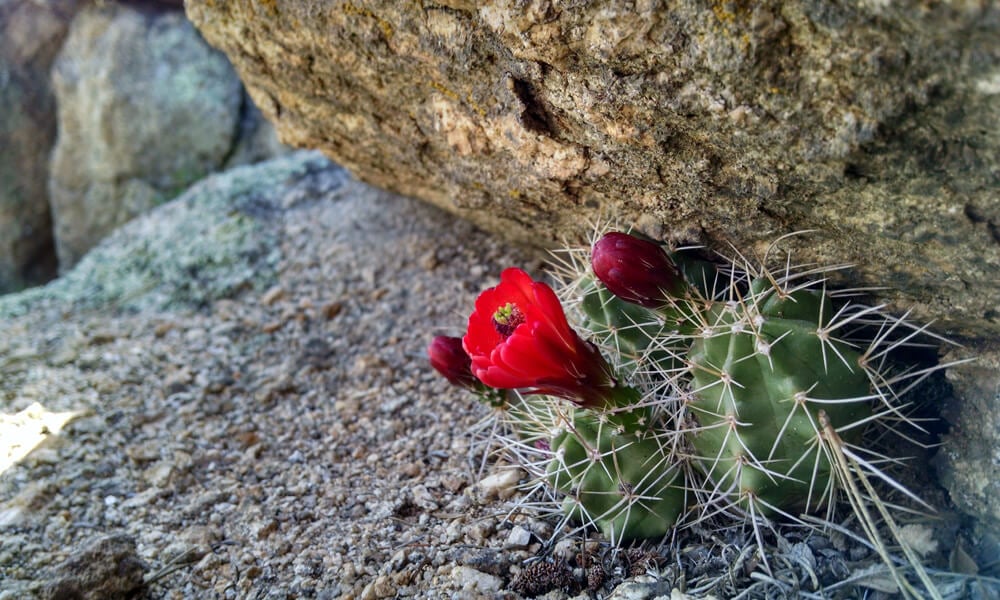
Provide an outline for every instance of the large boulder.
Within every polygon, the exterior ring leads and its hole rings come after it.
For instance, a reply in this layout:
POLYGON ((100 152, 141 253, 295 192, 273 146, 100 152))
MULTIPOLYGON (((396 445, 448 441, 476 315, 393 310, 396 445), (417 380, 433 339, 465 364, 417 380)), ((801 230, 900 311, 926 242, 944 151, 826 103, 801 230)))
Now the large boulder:
POLYGON ((432 202, 513 238, 547 246, 587 229, 590 221, 610 218, 663 238, 755 253, 778 236, 797 230, 818 230, 790 241, 800 260, 857 264, 844 284, 888 287, 882 296, 951 332, 979 336, 1000 333, 996 288, 1000 275, 1000 210, 997 196, 1000 102, 1000 9, 993 3, 858 2, 834 4, 814 1, 741 3, 587 1, 566 5, 545 0, 452 0, 432 4, 366 0, 332 3, 319 0, 189 0, 185 10, 208 40, 230 56, 251 94, 287 143, 321 149, 366 182, 432 202))
POLYGON ((79 0, 6 0, 0 4, 0 141, 0 294, 50 279, 56 273, 48 198, 46 189, 48 157, 56 136, 55 105, 48 74, 56 53, 80 4, 79 0))
POLYGON ((66 270, 113 228, 173 196, 207 174, 236 163, 257 160, 274 154, 266 139, 269 127, 264 125, 224 55, 209 47, 181 12, 156 5, 138 6, 110 4, 87 9, 79 14, 53 68, 53 82, 58 102, 58 140, 53 152, 49 185, 60 268, 66 270))

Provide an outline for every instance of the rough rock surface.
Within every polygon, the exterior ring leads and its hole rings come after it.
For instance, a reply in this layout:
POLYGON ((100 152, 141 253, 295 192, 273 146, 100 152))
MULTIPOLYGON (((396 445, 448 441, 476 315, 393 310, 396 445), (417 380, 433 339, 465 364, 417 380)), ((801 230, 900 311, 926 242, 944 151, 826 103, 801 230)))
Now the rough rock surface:
POLYGON ((246 100, 241 85, 224 55, 209 47, 181 12, 144 5, 107 4, 80 12, 53 67, 53 83, 58 103, 58 139, 52 156, 49 186, 60 269, 65 270, 114 227, 168 199, 207 174, 233 164, 234 156, 260 159, 261 150, 241 147, 253 141, 253 118, 257 111, 246 100))
POLYGON ((0 4, 0 138, 0 274, 0 294, 40 283, 54 276, 56 268, 52 239, 48 195, 46 187, 49 155, 56 136, 55 104, 48 76, 51 65, 80 3, 76 0, 8 0, 0 4))
MULTIPOLYGON (((988 531, 995 546, 1000 548, 1000 348, 995 344, 980 350, 973 364, 949 371, 949 378, 960 401, 946 407, 945 417, 951 425, 951 431, 946 436, 937 457, 939 477, 950 493, 953 501, 959 508, 980 518, 983 530, 988 531)), ((953 352, 955 358, 961 357, 969 352, 953 352)))
POLYGON ((366 182, 440 204, 504 235, 544 245, 587 228, 587 219, 613 218, 659 237, 756 252, 780 234, 814 228, 816 235, 794 241, 804 260, 857 263, 851 283, 891 287, 884 296, 947 328, 974 336, 1000 333, 995 289, 1000 276, 997 187, 1000 105, 1000 10, 995 3, 855 2, 665 2, 454 0, 436 3, 353 0, 333 3, 322 0, 190 0, 185 10, 210 42, 228 54, 259 105, 288 144, 321 149, 366 182))
POLYGON ((50 581, 45 587, 42 596, 47 600, 127 600, 134 597, 143 588, 146 566, 137 556, 136 541, 129 536, 120 534, 98 538, 71 556, 47 575, 50 581))
POLYGON ((236 166, 255 163, 278 156, 291 150, 281 143, 273 127, 265 118, 244 89, 241 96, 239 133, 220 170, 224 170, 236 166))

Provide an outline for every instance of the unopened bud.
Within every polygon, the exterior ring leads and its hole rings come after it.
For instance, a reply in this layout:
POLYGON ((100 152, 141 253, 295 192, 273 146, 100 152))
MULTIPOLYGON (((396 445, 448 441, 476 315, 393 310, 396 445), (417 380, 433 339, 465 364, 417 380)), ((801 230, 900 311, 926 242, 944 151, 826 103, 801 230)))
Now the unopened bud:
POLYGON ((462 347, 462 338, 445 336, 436 336, 427 348, 430 364, 452 384, 472 390, 478 390, 481 384, 473 374, 471 368, 471 359, 462 347))
POLYGON ((612 232, 605 235, 593 246, 591 259, 593 270, 598 279, 614 294, 623 300, 651 308, 657 308, 668 304, 671 296, 679 295, 684 288, 684 283, 678 271, 662 247, 655 243, 621 232, 612 232))

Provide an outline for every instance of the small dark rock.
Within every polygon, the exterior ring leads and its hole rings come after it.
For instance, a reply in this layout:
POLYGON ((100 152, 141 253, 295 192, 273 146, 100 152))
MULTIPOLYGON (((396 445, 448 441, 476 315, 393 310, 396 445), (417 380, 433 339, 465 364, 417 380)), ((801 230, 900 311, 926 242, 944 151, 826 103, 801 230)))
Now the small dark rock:
POLYGON ((130 598, 144 586, 144 574, 147 568, 138 556, 135 539, 119 533, 97 539, 56 567, 51 579, 52 583, 45 586, 41 597, 45 600, 113 600, 130 598))
POLYGON ((329 343, 319 337, 311 337, 305 341, 299 358, 299 364, 302 366, 310 365, 318 369, 326 369, 330 367, 333 355, 333 351, 329 343))
POLYGON ((499 577, 505 577, 509 574, 510 562, 505 553, 500 552, 492 549, 475 549, 460 549, 449 558, 455 562, 467 566, 488 574, 499 577))

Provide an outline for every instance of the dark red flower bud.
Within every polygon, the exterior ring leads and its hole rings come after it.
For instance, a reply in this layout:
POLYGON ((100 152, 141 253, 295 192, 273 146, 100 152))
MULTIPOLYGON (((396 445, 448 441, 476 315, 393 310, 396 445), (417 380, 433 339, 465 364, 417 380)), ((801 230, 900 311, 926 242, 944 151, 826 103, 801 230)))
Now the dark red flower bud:
POLYGON ((655 243, 621 232, 612 232, 603 236, 593 247, 591 259, 593 271, 599 280, 614 294, 623 300, 650 308, 657 308, 668 304, 670 297, 682 294, 684 283, 678 271, 662 247, 655 243))
POLYGON ((473 374, 471 368, 471 359, 463 348, 462 339, 457 337, 436 336, 428 346, 427 351, 431 366, 447 379, 451 384, 473 390, 477 390, 481 387, 478 380, 473 374))

